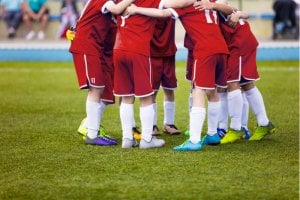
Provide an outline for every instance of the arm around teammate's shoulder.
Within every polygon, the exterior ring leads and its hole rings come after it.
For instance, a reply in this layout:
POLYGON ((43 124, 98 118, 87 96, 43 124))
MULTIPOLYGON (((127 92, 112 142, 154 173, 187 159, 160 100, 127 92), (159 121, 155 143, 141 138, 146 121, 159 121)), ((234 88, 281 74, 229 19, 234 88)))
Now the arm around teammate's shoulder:
POLYGON ((108 11, 112 13, 113 14, 117 15, 122 14, 127 7, 136 0, 122 0, 122 1, 116 4, 112 1, 108 1, 104 6, 104 9, 102 9, 102 13, 103 11, 104 13, 108 11))
POLYGON ((161 18, 171 17, 172 16, 172 12, 168 9, 159 9, 153 8, 137 7, 136 5, 132 4, 127 8, 126 12, 127 14, 132 15, 138 14, 148 16, 150 17, 161 18))

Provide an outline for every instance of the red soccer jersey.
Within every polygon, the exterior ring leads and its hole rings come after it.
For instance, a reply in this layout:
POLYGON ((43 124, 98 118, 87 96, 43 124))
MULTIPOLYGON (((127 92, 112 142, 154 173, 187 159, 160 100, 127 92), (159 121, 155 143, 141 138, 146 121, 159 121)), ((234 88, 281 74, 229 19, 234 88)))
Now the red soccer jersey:
MULTIPOLYGON (((156 19, 154 18, 142 15, 134 15, 124 19, 124 18, 118 15, 118 29, 114 49, 132 52, 145 55, 150 57, 150 41, 152 38, 156 21, 156 19)), ((159 4, 159 0, 137 0, 133 3, 137 6, 142 7, 157 8, 159 4)))
POLYGON ((245 55, 258 47, 258 42, 252 32, 250 28, 250 26, 248 22, 243 20, 240 20, 234 28, 230 27, 227 22, 226 20, 222 22, 220 26, 226 42, 228 46, 230 53, 237 53, 240 55, 245 55))
POLYGON ((187 33, 185 33, 184 40, 184 47, 188 49, 189 50, 193 50, 194 48, 194 44, 192 40, 187 33))
POLYGON ((184 28, 194 44, 194 57, 199 59, 199 56, 207 56, 220 53, 227 54, 229 53, 227 47, 226 43, 221 33, 219 25, 219 21, 217 11, 205 10, 201 11, 197 10, 192 5, 185 8, 179 9, 175 9, 184 28))
POLYGON ((107 40, 114 42, 110 38, 115 36, 110 35, 111 30, 114 26, 112 19, 112 15, 109 13, 104 14, 101 10, 107 1, 105 0, 89 0, 85 6, 77 23, 76 29, 76 33, 75 37, 70 46, 70 51, 76 53, 81 53, 93 55, 101 55, 105 46, 107 46, 107 40))
POLYGON ((164 19, 158 19, 155 26, 154 33, 154 34, 151 41, 150 46, 151 57, 163 57, 175 55, 177 50, 175 42, 175 19, 171 18, 168 18, 164 19))

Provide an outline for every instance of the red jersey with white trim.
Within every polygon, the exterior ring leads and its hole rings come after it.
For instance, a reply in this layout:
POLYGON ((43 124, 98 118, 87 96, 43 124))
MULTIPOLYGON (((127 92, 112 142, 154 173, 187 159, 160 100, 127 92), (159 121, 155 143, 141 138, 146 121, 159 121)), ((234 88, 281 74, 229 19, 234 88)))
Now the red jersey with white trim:
POLYGON ((151 57, 163 57, 175 55, 177 50, 175 42, 175 19, 171 18, 167 18, 165 19, 158 19, 155 25, 154 34, 150 43, 150 51, 151 57))
MULTIPOLYGON (((134 16, 126 17, 118 16, 117 19, 118 29, 114 49, 132 52, 145 55, 150 57, 150 41, 153 36, 156 19, 154 18, 142 15, 132 15, 134 16)), ((137 6, 142 7, 157 8, 159 4, 159 0, 137 0, 133 3, 137 6)))
POLYGON ((227 54, 229 53, 226 43, 221 33, 219 25, 219 20, 218 16, 217 11, 209 10, 201 10, 203 11, 196 10, 192 5, 185 8, 179 9, 174 9, 178 14, 182 24, 186 31, 189 36, 194 44, 194 58, 198 58, 202 56, 207 56, 220 53, 227 54))
POLYGON ((93 55, 101 55, 103 51, 105 44, 106 40, 113 36, 109 34, 111 31, 110 29, 114 27, 114 25, 112 21, 112 17, 111 13, 104 14, 101 10, 103 6, 107 1, 105 0, 89 0, 83 9, 76 26, 76 33, 75 37, 70 46, 70 51, 74 53, 81 53, 93 55))
POLYGON ((230 53, 237 53, 240 55, 245 55, 257 48, 259 43, 258 42, 256 38, 252 32, 250 26, 248 22, 243 20, 239 20, 239 21, 234 28, 233 28, 228 25, 228 21, 224 20, 225 21, 221 20, 220 26, 224 37, 229 49, 230 53))

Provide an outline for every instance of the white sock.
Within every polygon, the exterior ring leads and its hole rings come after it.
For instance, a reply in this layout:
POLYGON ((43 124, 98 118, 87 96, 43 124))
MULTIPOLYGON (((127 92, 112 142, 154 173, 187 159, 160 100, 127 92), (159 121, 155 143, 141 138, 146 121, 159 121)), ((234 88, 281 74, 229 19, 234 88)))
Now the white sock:
POLYGON ((134 110, 134 108, 133 104, 127 104, 122 102, 120 106, 120 116, 122 128, 122 139, 128 139, 132 140, 133 139, 132 130, 132 126, 133 122, 132 122, 134 110))
POLYGON ((243 127, 247 130, 248 130, 248 126, 249 110, 249 104, 246 97, 245 92, 242 92, 243 100, 243 105, 242 116, 241 123, 242 127, 243 127))
POLYGON ((141 107, 140 108, 140 116, 142 132, 141 138, 148 142, 150 142, 152 138, 153 121, 154 115, 153 105, 152 104, 147 106, 141 107))
POLYGON ((136 123, 134 115, 134 114, 133 112, 132 119, 132 128, 135 127, 136 127, 136 123))
POLYGON ((219 122, 219 128, 221 128, 225 130, 229 129, 228 128, 228 105, 227 96, 227 92, 221 92, 223 93, 218 93, 220 100, 220 105, 219 122))
POLYGON ((101 111, 100 107, 101 107, 100 103, 87 100, 86 103, 86 111, 87 117, 86 122, 88 130, 87 136, 91 139, 93 139, 97 137, 99 129, 101 117, 101 111))
POLYGON ((166 124, 170 125, 174 124, 175 108, 175 102, 165 101, 164 102, 164 124, 166 124))
POLYGON ((154 117, 153 121, 153 125, 157 125, 157 103, 153 103, 154 117))
POLYGON ((201 134, 203 125, 205 118, 206 112, 205 108, 199 107, 192 107, 190 114, 190 126, 189 124, 190 130, 190 140, 193 144, 197 144, 201 139, 201 134))
POLYGON ((219 120, 220 106, 220 101, 218 102, 208 102, 207 114, 208 116, 207 123, 208 121, 208 129, 207 134, 211 136, 217 133, 218 124, 219 120))
MULTIPOLYGON (((107 106, 105 103, 102 102, 104 101, 100 101, 100 106, 101 114, 103 114, 103 113, 107 106)), ((102 116, 103 115, 101 115, 101 116, 102 116)))
POLYGON ((269 121, 268 117, 267 116, 264 103, 263 98, 260 92, 257 87, 255 87, 245 92, 247 99, 252 110, 257 119, 257 121, 259 126, 264 126, 268 125, 269 121))
POLYGON ((190 91, 189 98, 189 113, 191 111, 193 103, 192 93, 190 91))
POLYGON ((231 119, 230 128, 234 129, 235 130, 241 130, 241 122, 243 103, 243 99, 240 88, 236 90, 229 92, 228 93, 227 100, 228 98, 228 109, 229 115, 231 119))

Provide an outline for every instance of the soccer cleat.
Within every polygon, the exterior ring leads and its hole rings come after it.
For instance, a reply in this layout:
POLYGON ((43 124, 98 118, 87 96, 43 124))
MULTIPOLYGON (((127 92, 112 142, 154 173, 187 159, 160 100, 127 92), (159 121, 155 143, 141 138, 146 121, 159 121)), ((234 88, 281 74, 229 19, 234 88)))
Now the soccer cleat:
POLYGON ((84 118, 81 122, 81 123, 78 129, 77 130, 78 133, 84 136, 86 136, 88 131, 88 128, 86 126, 86 118, 84 118))
POLYGON ((163 139, 159 139, 155 137, 152 137, 151 141, 149 142, 145 141, 147 140, 141 139, 139 147, 141 149, 143 149, 156 148, 164 146, 165 142, 163 139))
MULTIPOLYGON (((84 118, 81 123, 77 131, 79 131, 77 132, 83 136, 83 140, 85 140, 88 132, 88 128, 86 126, 86 118, 84 118)), ((117 140, 110 136, 105 133, 105 131, 104 127, 100 125, 100 128, 98 134, 99 136, 104 137, 107 139, 111 140, 117 143, 117 140)))
POLYGON ((100 124, 100 128, 98 134, 98 135, 107 139, 110 140, 117 142, 117 140, 109 135, 107 134, 106 133, 106 132, 103 126, 101 125, 100 124))
POLYGON ((85 143, 90 145, 105 146, 109 146, 116 145, 117 143, 113 141, 107 139, 103 137, 97 136, 96 138, 92 139, 91 140, 88 136, 87 138, 86 136, 85 143))
POLYGON ((189 137, 190 135, 189 129, 187 129, 184 133, 185 136, 189 137))
POLYGON ((138 127, 133 127, 132 129, 132 133, 133 137, 137 140, 141 140, 141 132, 136 128, 138 127))
POLYGON ((173 124, 171 125, 165 124, 163 128, 164 132, 165 133, 171 135, 176 135, 180 134, 180 132, 177 127, 173 124))
POLYGON ((122 148, 130 148, 138 146, 138 143, 134 137, 132 138, 134 139, 130 139, 126 138, 122 139, 122 148))
POLYGON ((157 126, 158 125, 154 125, 153 127, 152 136, 159 136, 160 135, 159 130, 157 126))
POLYGON ((173 148, 173 150, 178 151, 199 151, 202 149, 202 145, 200 140, 199 142, 195 144, 190 141, 191 140, 187 140, 182 144, 173 148))
POLYGON ((222 138, 226 135, 226 130, 221 128, 217 128, 217 132, 221 139, 222 138))
POLYGON ((216 145, 220 144, 220 139, 221 141, 220 135, 219 137, 218 133, 214 133, 216 134, 210 135, 206 134, 202 140, 202 144, 205 145, 216 145))
POLYGON ((275 133, 276 130, 274 125, 270 122, 269 122, 267 126, 259 126, 255 129, 253 135, 248 139, 251 141, 255 141, 263 139, 264 137, 270 134, 275 133))
POLYGON ((248 140, 251 136, 250 132, 246 127, 242 127, 242 131, 244 132, 244 139, 248 140))
POLYGON ((229 129, 225 136, 221 139, 221 144, 231 143, 235 142, 243 137, 244 133, 242 130, 236 131, 238 130, 230 129, 229 129))

